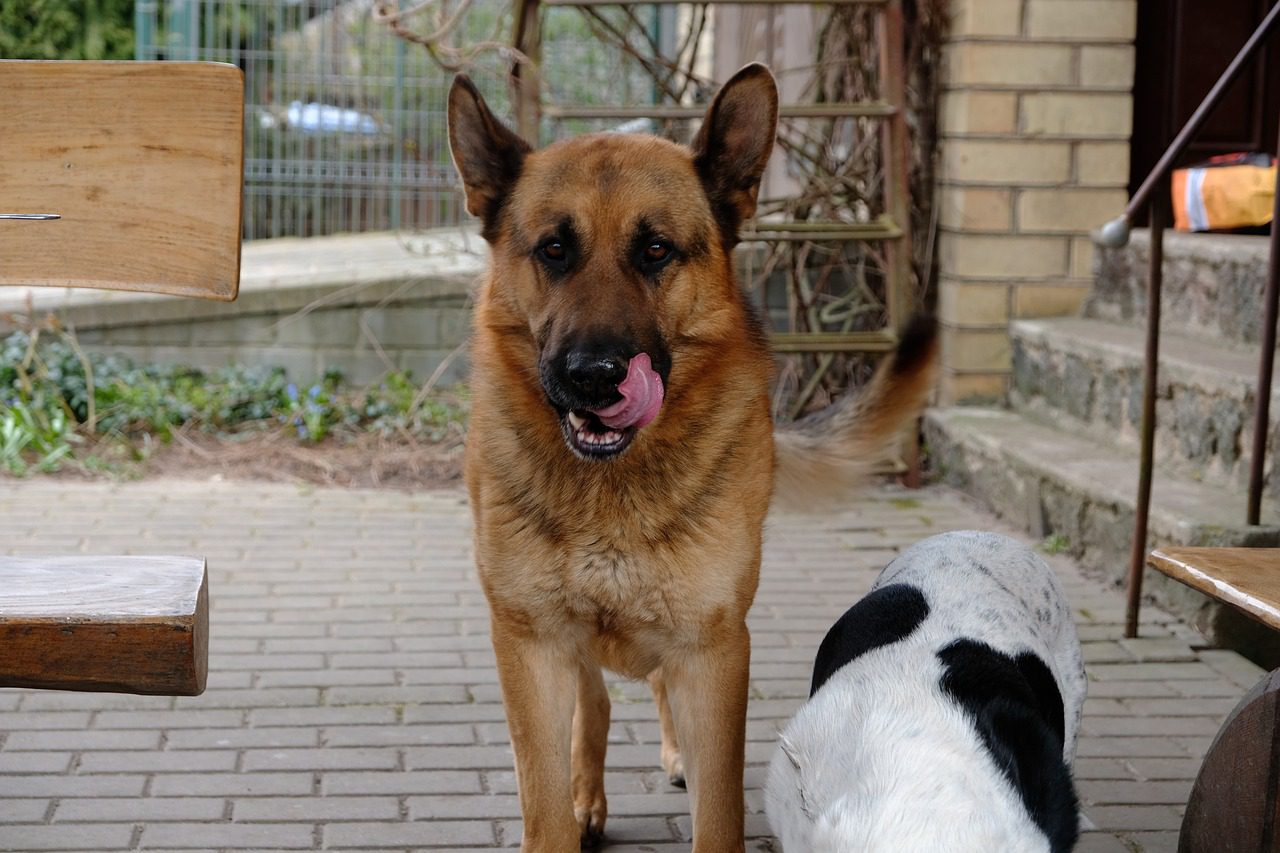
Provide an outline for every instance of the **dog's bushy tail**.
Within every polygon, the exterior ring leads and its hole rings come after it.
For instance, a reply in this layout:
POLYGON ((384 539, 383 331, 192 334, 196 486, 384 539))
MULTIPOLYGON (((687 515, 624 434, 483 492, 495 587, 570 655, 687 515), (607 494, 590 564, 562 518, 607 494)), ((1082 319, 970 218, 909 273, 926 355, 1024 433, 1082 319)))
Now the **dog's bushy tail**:
POLYGON ((894 352, 885 359, 861 393, 846 396, 821 412, 775 430, 776 461, 774 506, 789 509, 813 509, 850 497, 876 465, 887 459, 904 427, 914 424, 926 404, 935 383, 938 359, 937 323, 931 316, 920 316, 908 324, 894 352))

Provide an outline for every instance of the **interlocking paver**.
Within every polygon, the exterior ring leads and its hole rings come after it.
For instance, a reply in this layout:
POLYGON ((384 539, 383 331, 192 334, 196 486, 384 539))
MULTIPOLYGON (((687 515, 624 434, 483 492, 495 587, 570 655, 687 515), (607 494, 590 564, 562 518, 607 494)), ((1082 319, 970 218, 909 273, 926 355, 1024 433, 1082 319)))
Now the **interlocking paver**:
POLYGON ((132 849, 135 834, 132 826, 123 824, 71 824, 49 825, 14 824, 4 827, 3 842, 6 850, 21 851, 66 851, 79 848, 98 851, 132 849))
POLYGON ((277 773, 205 773, 192 775, 180 774, 153 777, 150 781, 149 796, 250 796, 308 795, 315 789, 314 773, 277 773))
POLYGON ((224 817, 227 810, 224 799, 181 796, 178 797, 113 798, 79 798, 60 801, 52 817, 55 823, 84 823, 196 821, 217 821, 224 817))
POLYGON ((235 824, 225 822, 150 823, 146 825, 141 835, 140 850, 159 847, 180 848, 204 848, 210 847, 233 850, 290 849, 315 849, 316 829, 309 823, 235 824))
POLYGON ((31 823, 42 822, 49 812, 52 800, 32 799, 0 801, 0 824, 25 823, 31 823))
MULTIPOLYGON (((160 481, 124 484, 5 480, 0 489, 0 550, 10 553, 196 553, 208 558, 211 578, 211 687, 203 697, 179 698, 0 690, 0 850, 475 850, 518 847, 520 835, 515 779, 482 597, 471 562, 470 518, 461 490, 414 494, 241 483, 160 481)), ((1084 576, 1067 558, 1051 557, 1074 607, 1092 681, 1075 775, 1091 830, 1083 835, 1077 853, 1172 853, 1187 792, 1217 726, 1262 672, 1233 653, 1206 649, 1194 631, 1153 607, 1145 609, 1140 640, 1123 641, 1121 594, 1084 576)), ((812 658, 829 622, 867 590, 898 549, 947 528, 1003 528, 953 492, 934 488, 908 493, 885 486, 831 517, 776 515, 769 520, 760 592, 752 614, 753 674, 746 754, 749 849, 770 850, 760 790, 777 731, 806 697, 812 658)), ((658 727, 645 685, 610 681, 614 704, 605 787, 610 796, 609 851, 688 851, 687 794, 668 785, 657 764, 658 727)))

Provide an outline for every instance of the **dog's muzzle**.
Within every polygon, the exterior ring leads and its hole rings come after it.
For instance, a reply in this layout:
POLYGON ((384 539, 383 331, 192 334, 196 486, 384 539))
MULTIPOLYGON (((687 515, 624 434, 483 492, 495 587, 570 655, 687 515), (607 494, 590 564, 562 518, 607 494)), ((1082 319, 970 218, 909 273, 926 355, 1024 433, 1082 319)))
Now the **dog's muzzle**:
POLYGON ((562 381, 544 371, 544 387, 553 406, 560 415, 562 429, 570 449, 583 459, 605 459, 618 455, 630 444, 637 432, 657 418, 665 395, 663 379, 654 368, 649 354, 641 352, 625 359, 615 354, 572 350, 563 360, 562 381))

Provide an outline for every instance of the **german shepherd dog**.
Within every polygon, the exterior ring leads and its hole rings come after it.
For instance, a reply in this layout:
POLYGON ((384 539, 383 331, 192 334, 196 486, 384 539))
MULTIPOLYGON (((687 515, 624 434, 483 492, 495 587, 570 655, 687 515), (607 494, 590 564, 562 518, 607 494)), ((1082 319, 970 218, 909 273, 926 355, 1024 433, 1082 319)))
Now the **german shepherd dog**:
POLYGON ((917 416, 931 387, 935 348, 931 323, 907 333, 863 394, 811 429, 773 430, 769 394, 772 361, 765 332, 735 279, 730 255, 741 223, 752 215, 776 130, 777 90, 771 73, 762 65, 748 65, 721 88, 690 147, 643 135, 601 134, 578 137, 535 151, 494 117, 470 80, 459 75, 448 96, 449 139, 470 214, 480 217, 492 260, 477 297, 472 345, 472 412, 464 466, 474 514, 478 572, 491 608, 493 642, 514 752, 523 823, 522 850, 564 852, 601 838, 607 814, 603 771, 611 707, 600 667, 650 682, 661 718, 661 764, 673 782, 688 784, 696 853, 744 850, 743 771, 750 643, 745 619, 757 588, 763 523, 775 489, 819 496, 884 451, 897 431, 917 416))

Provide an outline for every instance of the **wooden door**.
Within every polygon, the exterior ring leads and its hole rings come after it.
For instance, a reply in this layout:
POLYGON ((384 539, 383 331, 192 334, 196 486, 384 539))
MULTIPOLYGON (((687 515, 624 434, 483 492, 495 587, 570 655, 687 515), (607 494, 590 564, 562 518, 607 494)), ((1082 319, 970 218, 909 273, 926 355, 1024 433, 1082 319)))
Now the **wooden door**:
MULTIPOLYGON (((1276 0, 1139 0, 1130 193, 1139 185, 1223 71, 1276 0)), ((1219 154, 1247 151, 1277 152, 1277 131, 1280 112, 1280 39, 1276 39, 1238 80, 1182 157, 1181 165, 1219 154)))

